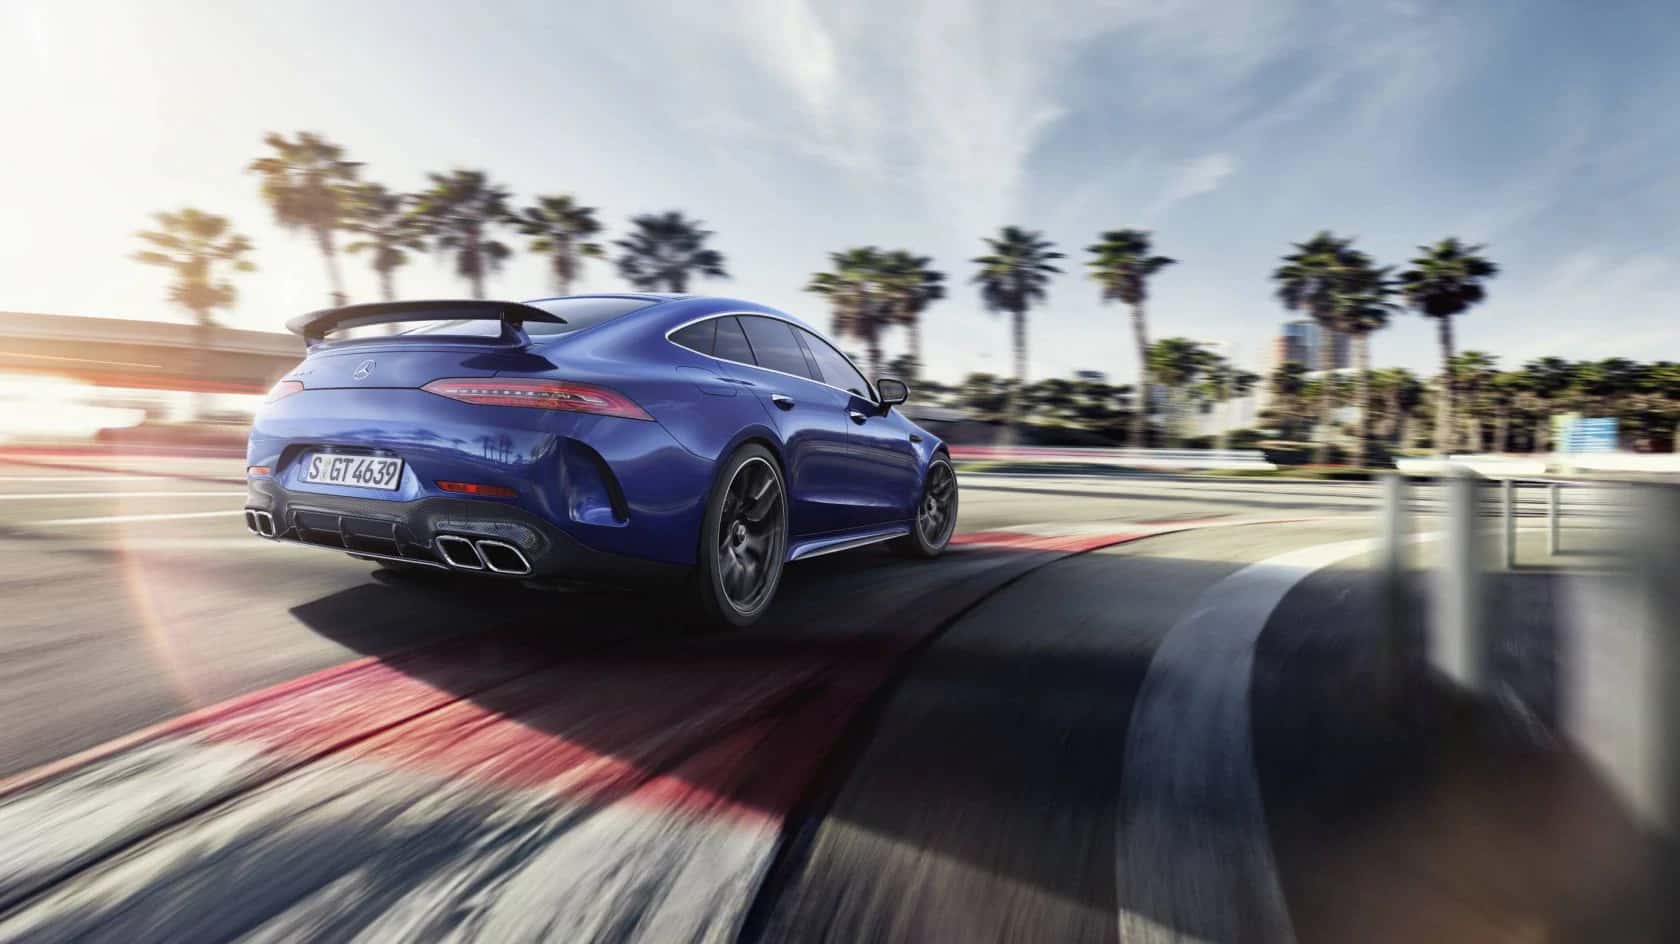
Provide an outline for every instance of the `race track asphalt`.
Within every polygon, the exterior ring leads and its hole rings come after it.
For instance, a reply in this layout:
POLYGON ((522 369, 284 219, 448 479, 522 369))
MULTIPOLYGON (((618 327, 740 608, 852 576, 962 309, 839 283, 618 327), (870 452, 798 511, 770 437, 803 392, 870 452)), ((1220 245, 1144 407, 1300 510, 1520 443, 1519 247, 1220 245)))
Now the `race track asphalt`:
MULTIPOLYGON (((238 461, 34 455, 0 460, 0 835, 0 940, 922 940, 1168 940, 1174 935, 1287 941, 1292 931, 1270 855, 1249 730, 1246 662, 1195 667, 1204 638, 1249 659, 1274 606, 1245 607, 1254 564, 1305 560, 1327 545, 1346 558, 1372 533, 1375 487, 1356 483, 1235 482, 1152 475, 1099 479, 965 475, 958 540, 941 560, 915 563, 872 548, 791 566, 770 617, 747 633, 698 635, 676 624, 660 595, 537 589, 444 576, 394 577, 340 554, 263 542, 244 532, 238 461), (1121 827, 1188 783, 1220 820, 1208 839, 1138 842, 1121 827), (1233 907, 1196 890, 1208 877, 1261 890, 1233 907), (1172 699, 1192 698, 1209 710, 1187 719, 1172 699), (1244 866, 1207 866, 1233 849, 1244 866), (1139 884, 1140 868, 1168 876, 1139 884)), ((1290 597, 1294 619, 1311 623, 1314 603, 1290 597)))

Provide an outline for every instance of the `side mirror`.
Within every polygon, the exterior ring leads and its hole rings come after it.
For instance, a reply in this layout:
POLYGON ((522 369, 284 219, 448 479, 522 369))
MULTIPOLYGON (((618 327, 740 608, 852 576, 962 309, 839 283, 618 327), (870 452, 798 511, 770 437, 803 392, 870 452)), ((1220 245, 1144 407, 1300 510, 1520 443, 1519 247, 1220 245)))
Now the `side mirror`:
POLYGON ((908 400, 910 393, 908 386, 902 381, 894 378, 878 378, 876 386, 882 405, 888 407, 904 403, 908 400))

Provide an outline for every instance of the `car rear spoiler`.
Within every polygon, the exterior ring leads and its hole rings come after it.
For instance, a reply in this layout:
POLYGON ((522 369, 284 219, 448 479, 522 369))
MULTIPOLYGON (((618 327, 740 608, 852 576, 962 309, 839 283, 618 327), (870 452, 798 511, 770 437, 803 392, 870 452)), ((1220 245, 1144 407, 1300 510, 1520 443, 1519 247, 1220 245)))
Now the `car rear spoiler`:
MULTIPOLYGON (((361 304, 321 310, 293 318, 286 323, 289 330, 304 337, 308 349, 324 342, 330 332, 374 325, 418 321, 499 321, 502 328, 501 336, 495 339, 473 336, 452 339, 522 348, 531 342, 523 327, 526 322, 564 324, 566 319, 540 308, 516 302, 487 300, 422 300, 361 304)), ((415 340, 440 340, 449 336, 438 334, 417 335, 415 340)), ((389 342, 391 337, 359 339, 389 342)))

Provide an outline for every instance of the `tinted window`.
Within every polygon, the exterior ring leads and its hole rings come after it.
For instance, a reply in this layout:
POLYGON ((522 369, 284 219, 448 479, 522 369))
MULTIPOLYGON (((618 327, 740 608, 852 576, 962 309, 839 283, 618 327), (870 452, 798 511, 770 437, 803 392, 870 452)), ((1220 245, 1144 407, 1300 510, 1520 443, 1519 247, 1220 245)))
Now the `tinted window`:
POLYGON ((712 353, 714 357, 750 364, 755 363, 753 351, 736 318, 732 317, 716 318, 717 329, 712 353))
POLYGON ((670 340, 684 347, 702 354, 712 355, 717 329, 717 319, 709 319, 685 327, 671 334, 670 340))
MULTIPOLYGON (((524 325, 526 333, 534 337, 564 334, 602 323, 658 303, 658 299, 612 297, 569 297, 529 302, 525 304, 559 315, 567 323, 561 324, 531 322, 524 325)), ((492 321, 430 321, 402 334, 436 334, 495 337, 502 331, 499 323, 492 321)))
POLYGON ((760 366, 801 377, 816 379, 810 370, 793 328, 785 322, 769 318, 757 317, 741 317, 741 321, 760 366))
POLYGON ((805 341, 821 372, 821 380, 833 386, 848 390, 862 397, 873 399, 870 386, 860 372, 855 369, 846 358, 821 338, 809 332, 802 332, 805 341))

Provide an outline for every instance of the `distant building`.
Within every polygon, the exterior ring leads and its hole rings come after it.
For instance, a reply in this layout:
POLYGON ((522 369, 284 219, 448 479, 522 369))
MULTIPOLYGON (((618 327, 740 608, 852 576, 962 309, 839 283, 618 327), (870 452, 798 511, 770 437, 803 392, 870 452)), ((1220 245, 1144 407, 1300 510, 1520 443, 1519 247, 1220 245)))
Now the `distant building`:
MULTIPOLYGON (((1271 362, 1268 369, 1274 369, 1288 362, 1301 363, 1309 372, 1321 370, 1319 358, 1325 332, 1317 322, 1308 319, 1285 322, 1273 343, 1271 362)), ((1342 333, 1335 333, 1331 342, 1331 370, 1340 370, 1352 367, 1352 352, 1351 337, 1342 333)))

